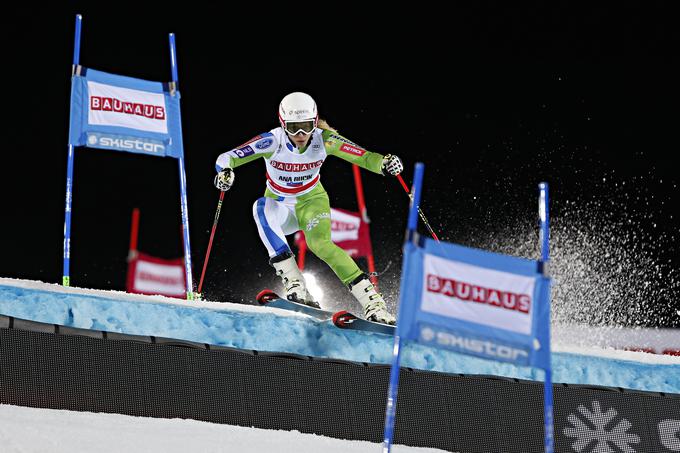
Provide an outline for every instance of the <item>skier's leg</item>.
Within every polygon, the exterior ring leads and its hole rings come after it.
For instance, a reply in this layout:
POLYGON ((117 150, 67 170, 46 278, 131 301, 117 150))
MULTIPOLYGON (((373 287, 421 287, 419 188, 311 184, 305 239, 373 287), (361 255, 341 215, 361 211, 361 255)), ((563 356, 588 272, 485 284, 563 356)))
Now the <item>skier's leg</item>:
POLYGON ((362 272, 353 259, 342 249, 332 242, 331 235, 330 207, 327 195, 323 193, 308 200, 296 207, 296 212, 301 228, 304 232, 306 241, 309 248, 315 255, 327 263, 340 279, 348 288, 364 309, 364 317, 369 320, 391 324, 395 324, 395 317, 388 312, 382 295, 377 292, 366 274, 362 272))
POLYGON ((284 233, 282 227, 286 222, 291 214, 288 208, 276 200, 265 197, 258 198, 253 206, 253 214, 257 227, 259 235, 268 252, 269 259, 287 252, 292 254, 284 233))
POLYGON ((268 252, 270 259, 270 263, 275 269, 277 274, 283 281, 287 299, 319 308, 318 304, 307 290, 304 278, 286 241, 285 234, 296 230, 297 220, 292 209, 272 198, 262 197, 253 204, 253 213, 260 237, 268 252))
POLYGON ((307 245, 312 252, 332 269, 345 286, 363 273, 351 257, 342 249, 332 242, 331 235, 330 207, 327 194, 324 192, 306 200, 296 206, 296 215, 298 219, 300 229, 303 231, 307 245))

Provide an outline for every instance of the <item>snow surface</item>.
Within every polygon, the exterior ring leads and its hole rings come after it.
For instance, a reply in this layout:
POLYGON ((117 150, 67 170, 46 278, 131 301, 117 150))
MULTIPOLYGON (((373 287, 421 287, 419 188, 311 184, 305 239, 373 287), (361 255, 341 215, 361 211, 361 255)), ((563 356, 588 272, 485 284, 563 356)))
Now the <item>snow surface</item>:
MULTIPOLYGON (((381 444, 359 441, 344 440, 294 431, 268 430, 210 423, 192 420, 137 417, 123 415, 31 408, 7 405, 0 405, 0 448, 3 453, 56 453, 93 452, 104 453, 135 452, 152 453, 222 452, 257 453, 274 451, 278 453, 340 453, 381 452, 381 444)), ((395 452, 434 453, 444 450, 396 445, 391 449, 395 452)))
MULTIPOLYGON (((199 301, 186 301, 158 296, 133 295, 122 292, 63 287, 59 285, 25 280, 0 278, 0 314, 48 323, 95 330, 180 339, 244 349, 286 352, 309 356, 334 358, 360 362, 387 364, 391 362, 393 338, 387 335, 338 329, 329 321, 318 321, 307 316, 280 309, 239 304, 199 301)), ((562 335, 557 342, 553 341, 553 381, 557 383, 587 384, 680 394, 680 357, 629 351, 584 344, 583 335, 562 335)), ((442 372, 513 377, 523 379, 542 380, 543 371, 480 359, 418 344, 409 344, 401 350, 403 367, 442 372)))

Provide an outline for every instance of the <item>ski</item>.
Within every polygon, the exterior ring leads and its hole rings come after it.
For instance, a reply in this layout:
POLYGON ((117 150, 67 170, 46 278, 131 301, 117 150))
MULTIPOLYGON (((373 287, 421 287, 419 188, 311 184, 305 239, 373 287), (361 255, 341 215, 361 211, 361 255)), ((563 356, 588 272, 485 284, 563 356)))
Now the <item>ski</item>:
POLYGON ((366 331, 380 333, 390 335, 394 335, 395 331, 395 326, 366 320, 359 317, 345 310, 334 313, 332 316, 332 320, 334 325, 340 328, 366 331))
POLYGON ((330 319, 336 327, 346 329, 367 331, 389 335, 394 335, 395 330, 395 326, 366 320, 358 317, 347 311, 342 311, 334 312, 316 308, 282 298, 272 290, 265 289, 256 296, 257 301, 260 305, 289 310, 305 314, 320 320, 326 320, 330 319))
POLYGON ((279 308, 302 313, 321 320, 327 320, 332 318, 334 312, 315 308, 304 304, 295 302, 282 298, 272 290, 265 289, 256 296, 257 302, 261 305, 265 305, 269 307, 279 308))

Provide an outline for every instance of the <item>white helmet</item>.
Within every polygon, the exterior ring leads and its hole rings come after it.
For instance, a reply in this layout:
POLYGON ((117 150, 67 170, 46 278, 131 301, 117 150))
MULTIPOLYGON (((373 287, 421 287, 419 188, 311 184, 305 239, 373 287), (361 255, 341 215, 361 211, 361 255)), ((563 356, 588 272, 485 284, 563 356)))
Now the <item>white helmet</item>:
POLYGON ((312 97, 305 93, 299 92, 294 92, 285 96, 282 100, 279 106, 279 120, 282 126, 287 133, 294 135, 301 132, 307 135, 311 133, 317 125, 318 121, 318 115, 316 103, 312 97))

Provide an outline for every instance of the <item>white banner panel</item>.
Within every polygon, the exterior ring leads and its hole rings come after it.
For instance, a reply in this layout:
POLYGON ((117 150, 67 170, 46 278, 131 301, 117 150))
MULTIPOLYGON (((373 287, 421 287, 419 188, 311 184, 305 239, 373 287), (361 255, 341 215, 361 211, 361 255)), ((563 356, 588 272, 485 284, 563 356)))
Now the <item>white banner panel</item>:
POLYGON ((138 259, 136 265, 134 276, 134 290, 141 292, 154 294, 173 295, 182 295, 186 291, 184 275, 184 266, 180 264, 178 265, 172 265, 150 262, 142 259, 138 259))
POLYGON ((484 268, 425 254, 423 265, 423 289, 420 310, 438 315, 462 320, 527 335, 531 334, 532 312, 535 278, 484 268))
POLYGON ((87 81, 89 95, 88 124, 131 128, 144 131, 168 134, 167 113, 163 93, 155 93, 103 84, 91 81, 87 81))

